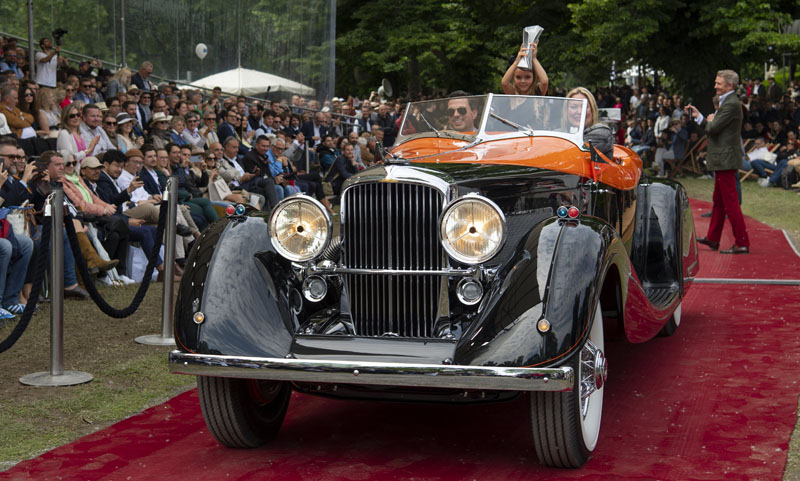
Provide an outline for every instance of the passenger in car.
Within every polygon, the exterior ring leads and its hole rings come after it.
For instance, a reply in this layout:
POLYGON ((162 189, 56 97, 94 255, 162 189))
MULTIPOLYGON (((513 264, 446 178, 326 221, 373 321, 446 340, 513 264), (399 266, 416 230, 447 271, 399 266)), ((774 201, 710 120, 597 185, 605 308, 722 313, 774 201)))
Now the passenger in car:
POLYGON ((548 77, 537 57, 538 49, 538 43, 530 43, 527 49, 523 43, 514 61, 507 70, 502 80, 502 86, 504 94, 515 95, 546 95, 548 88, 548 77), (529 48, 533 50, 533 70, 518 68, 519 61, 528 55, 529 48))
POLYGON ((596 101, 592 93, 583 87, 576 87, 567 94, 566 98, 587 99, 587 106, 585 118, 581 119, 580 114, 581 109, 577 103, 571 103, 568 107, 567 120, 572 127, 578 127, 582 119, 584 128, 583 137, 586 142, 590 144, 610 160, 613 158, 613 149, 614 143, 612 131, 608 126, 598 121, 598 110, 596 101))
POLYGON ((450 97, 457 97, 448 99, 446 114, 447 116, 447 129, 465 132, 475 132, 479 129, 475 126, 475 121, 478 115, 478 110, 470 103, 470 99, 461 97, 462 95, 466 95, 466 92, 456 91, 450 94, 450 97))

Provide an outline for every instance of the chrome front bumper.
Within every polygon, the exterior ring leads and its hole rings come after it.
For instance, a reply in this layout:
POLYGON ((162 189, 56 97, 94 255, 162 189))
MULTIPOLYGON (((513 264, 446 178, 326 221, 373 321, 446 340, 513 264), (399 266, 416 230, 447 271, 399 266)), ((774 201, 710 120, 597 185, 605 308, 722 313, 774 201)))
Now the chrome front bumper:
POLYGON ((416 387, 520 391, 572 391, 574 374, 571 367, 547 368, 533 368, 416 364, 348 361, 242 357, 185 353, 177 350, 168 354, 171 373, 208 376, 334 384, 354 384, 416 387))

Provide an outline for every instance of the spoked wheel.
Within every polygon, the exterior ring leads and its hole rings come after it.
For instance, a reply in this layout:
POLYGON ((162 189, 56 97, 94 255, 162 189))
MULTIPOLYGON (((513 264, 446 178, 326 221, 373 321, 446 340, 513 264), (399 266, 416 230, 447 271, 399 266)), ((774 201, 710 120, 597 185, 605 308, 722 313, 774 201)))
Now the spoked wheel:
POLYGON ((531 394, 531 410, 532 436, 539 460, 543 464, 554 467, 575 468, 582 466, 591 456, 597 445, 601 421, 605 379, 607 375, 607 366, 604 351, 604 344, 602 311, 598 301, 595 309, 589 338, 571 364, 574 370, 575 376, 572 392, 536 392, 531 394))
POLYGON ((680 324, 681 320, 681 303, 679 303, 673 314, 668 322, 664 326, 661 330, 658 335, 661 337, 668 337, 673 335, 677 330, 680 324))
POLYGON ((285 382, 265 381, 197 376, 198 392, 203 414, 209 431, 219 443, 232 448, 253 448, 258 447, 272 440, 279 431, 287 410, 291 393, 291 387, 285 382))

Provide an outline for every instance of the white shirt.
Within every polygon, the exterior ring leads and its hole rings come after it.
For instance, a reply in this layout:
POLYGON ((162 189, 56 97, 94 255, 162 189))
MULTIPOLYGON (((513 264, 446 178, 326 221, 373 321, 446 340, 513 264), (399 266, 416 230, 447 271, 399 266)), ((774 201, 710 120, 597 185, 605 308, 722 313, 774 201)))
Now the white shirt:
MULTIPOLYGON (((134 175, 123 169, 119 177, 115 181, 115 182, 120 190, 127 189, 131 182, 135 179, 134 175)), ((143 187, 139 187, 131 193, 131 201, 137 204, 140 202, 149 198, 149 194, 145 191, 143 187)), ((123 204, 123 211, 127 210, 126 204, 123 204)))
POLYGON ((54 54, 50 60, 46 62, 41 62, 42 59, 46 58, 48 54, 42 52, 38 52, 35 54, 36 68, 36 74, 35 79, 38 84, 45 87, 56 88, 56 76, 58 55, 54 54))
POLYGON ((767 158, 771 154, 766 146, 765 147, 757 148, 751 151, 748 155, 750 161, 759 160, 766 160, 767 158))
POLYGON ((93 129, 83 122, 81 122, 79 129, 81 136, 88 147, 96 136, 99 135, 100 139, 91 154, 92 156, 96 156, 109 150, 116 149, 116 148, 111 142, 106 132, 98 126, 93 129))
MULTIPOLYGON (((245 172, 241 165, 240 165, 236 159, 230 159, 226 157, 223 157, 225 161, 226 161, 230 164, 236 169, 239 174, 239 178, 241 178, 241 176, 245 174, 245 172)), ((239 186, 240 182, 238 180, 234 180, 230 183, 235 186, 239 186)))

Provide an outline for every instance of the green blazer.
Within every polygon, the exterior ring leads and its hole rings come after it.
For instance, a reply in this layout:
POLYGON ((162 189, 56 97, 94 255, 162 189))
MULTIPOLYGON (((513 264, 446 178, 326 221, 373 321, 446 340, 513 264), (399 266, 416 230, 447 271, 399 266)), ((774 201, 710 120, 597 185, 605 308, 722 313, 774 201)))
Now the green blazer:
POLYGON ((741 134, 742 119, 743 115, 739 99, 735 93, 731 93, 723 100, 712 122, 704 119, 702 125, 708 137, 707 156, 707 167, 709 171, 735 170, 740 168, 744 154, 742 147, 741 134))

